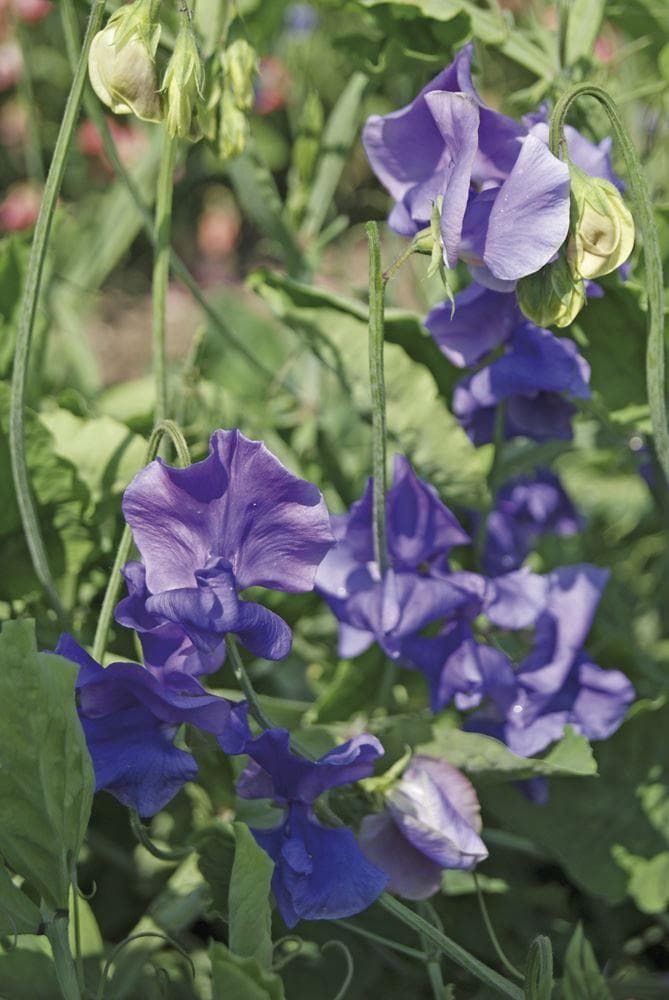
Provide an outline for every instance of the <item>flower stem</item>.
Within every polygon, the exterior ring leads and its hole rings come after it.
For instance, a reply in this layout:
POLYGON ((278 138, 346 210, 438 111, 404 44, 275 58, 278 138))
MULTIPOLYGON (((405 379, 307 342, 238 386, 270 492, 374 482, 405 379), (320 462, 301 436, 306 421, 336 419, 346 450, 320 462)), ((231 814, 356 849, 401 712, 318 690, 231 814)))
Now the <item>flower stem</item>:
POLYGON ((12 385, 9 440, 12 471, 18 506, 25 536, 35 573, 47 593, 50 602, 61 618, 65 616, 50 569, 34 500, 31 492, 27 467, 25 440, 25 409, 28 366, 38 300, 41 291, 44 266, 54 212, 63 177, 70 144, 78 116, 86 76, 88 54, 93 37, 100 28, 105 8, 105 0, 94 0, 83 44, 66 104, 44 190, 29 257, 17 330, 12 385))
MULTIPOLYGON (((421 932, 420 937, 425 955, 425 962, 433 994, 435 1000, 444 1000, 445 990, 441 966, 441 950, 426 939, 425 935, 421 932)), ((426 900, 418 904, 419 913, 440 932, 443 930, 432 906, 426 900)))
POLYGON ((58 911, 45 921, 44 930, 51 946, 57 980, 64 1000, 81 1000, 81 994, 76 971, 69 944, 68 927, 68 917, 66 911, 58 911))
POLYGON ((250 713, 261 728, 265 730, 274 728, 273 723, 265 713, 260 704, 259 700, 241 659, 235 638, 229 632, 226 636, 226 646, 235 677, 248 702, 250 713))
POLYGON ((169 274, 171 242, 171 227, 175 164, 177 147, 177 141, 165 127, 157 188, 154 233, 154 261, 152 285, 153 320, 152 326, 153 344, 153 368, 155 383, 155 419, 156 423, 167 418, 168 411, 167 372, 166 349, 166 304, 169 274))
POLYGON ((638 225, 642 236, 647 294, 647 331, 646 372, 647 392, 657 456, 665 477, 669 484, 669 431, 667 419, 665 373, 664 305, 662 261, 657 230, 654 219, 652 201, 639 157, 614 101, 607 91, 596 85, 587 83, 573 87, 558 100, 551 116, 549 136, 550 149, 557 157, 565 152, 564 124, 571 105, 580 97, 589 96, 599 101, 607 112, 625 162, 638 225))
POLYGON ((462 968, 500 995, 515 1000, 523 1000, 524 996, 523 990, 481 962, 419 915, 388 893, 384 893, 378 901, 381 906, 438 948, 445 955, 462 968))
POLYGON ((480 911, 489 937, 495 951, 501 963, 504 967, 513 977, 518 979, 522 982, 525 977, 507 958, 500 944, 492 924, 476 872, 472 872, 478 900, 480 911))
MULTIPOLYGON (((104 597, 94 639, 92 655, 100 663, 105 651, 108 632, 121 584, 121 570, 128 559, 132 545, 132 535, 131 530, 126 523, 119 543, 104 597)), ((146 464, 155 459, 164 436, 169 435, 177 454, 181 467, 190 466, 190 456, 187 444, 179 427, 172 421, 165 420, 156 426, 147 444, 146 464)))
POLYGON ((414 241, 412 241, 389 266, 382 274, 382 277, 384 285, 397 273, 402 266, 416 251, 416 246, 414 241))
POLYGON ((417 949, 412 948, 358 926, 352 921, 340 919, 336 921, 336 925, 342 927, 351 932, 359 936, 372 941, 382 947, 388 948, 406 956, 423 962, 427 960, 427 956, 422 952, 417 949))
POLYGON ((372 427, 373 507, 374 551, 379 570, 382 576, 388 565, 386 530, 386 410, 384 368, 384 293, 385 283, 381 268, 380 245, 378 227, 375 222, 368 222, 365 227, 369 245, 369 369, 372 404, 372 427))

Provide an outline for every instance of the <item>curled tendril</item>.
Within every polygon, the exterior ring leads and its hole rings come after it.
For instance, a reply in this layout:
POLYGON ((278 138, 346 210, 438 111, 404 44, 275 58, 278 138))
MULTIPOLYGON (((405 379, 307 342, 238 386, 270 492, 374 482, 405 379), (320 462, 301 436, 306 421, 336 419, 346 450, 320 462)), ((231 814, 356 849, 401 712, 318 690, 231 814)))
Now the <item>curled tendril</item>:
POLYGON ((273 954, 284 945, 293 944, 297 946, 294 950, 276 957, 272 963, 272 970, 276 972, 283 968, 290 962, 304 954, 305 946, 305 942, 298 935, 286 935, 275 942, 273 949, 273 954))
POLYGON ((138 842, 152 855, 162 861, 175 862, 182 860, 192 853, 193 847, 186 846, 169 850, 164 850, 156 845, 150 838, 146 828, 142 822, 136 810, 130 809, 130 822, 131 828, 138 842))
POLYGON ((91 887, 88 893, 86 892, 77 884, 76 889, 78 896, 86 901, 92 900, 95 896, 97 892, 98 888, 97 882, 93 879, 92 881, 91 887))
POLYGON ((12 951, 17 947, 18 941, 18 932, 17 925, 12 915, 5 908, 0 908, 0 915, 7 919, 11 925, 13 942, 7 947, 3 946, 5 952, 12 951))
POLYGON ((169 991, 171 984, 171 980, 168 971, 163 966, 153 965, 158 982, 161 996, 166 998, 169 997, 169 991))
POLYGON ((322 947, 321 952, 324 953, 329 949, 335 948, 340 950, 344 956, 346 964, 346 972, 344 980, 339 990, 332 1000, 344 1000, 353 978, 354 972, 354 962, 349 948, 341 941, 337 939, 334 939, 325 943, 322 947))
POLYGON ((188 963, 193 981, 196 974, 195 966, 190 956, 178 942, 165 933, 156 931, 144 931, 128 936, 115 947, 105 964, 98 988, 95 1000, 104 1000, 105 989, 109 982, 109 974, 111 967, 120 953, 126 946, 134 941, 145 938, 156 938, 164 941, 177 951, 188 963))

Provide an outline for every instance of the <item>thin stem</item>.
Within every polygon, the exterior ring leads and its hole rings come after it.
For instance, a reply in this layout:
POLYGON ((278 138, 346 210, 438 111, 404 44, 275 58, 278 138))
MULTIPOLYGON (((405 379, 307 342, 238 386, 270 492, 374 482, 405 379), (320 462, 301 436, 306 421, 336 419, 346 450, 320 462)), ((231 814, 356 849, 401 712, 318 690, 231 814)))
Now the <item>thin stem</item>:
POLYGON ((489 937, 495 951, 501 963, 510 974, 522 982, 525 977, 507 958, 500 944, 491 921, 485 900, 482 892, 480 886, 476 872, 472 872, 478 900, 480 911, 489 937))
POLYGON ((44 930, 51 946, 57 980, 64 1000, 81 1000, 81 992, 77 978, 77 975, 69 945, 67 912, 58 912, 54 914, 45 923, 44 930))
POLYGON ((664 318, 664 297, 661 253, 651 197, 638 154, 619 113, 616 104, 606 90, 593 84, 582 84, 571 89, 557 102, 551 116, 549 138, 550 151, 557 156, 565 153, 564 124, 571 105, 580 97, 589 96, 599 101, 606 110, 624 158, 638 224, 642 239, 647 293, 647 332, 646 375, 648 399, 657 455, 666 480, 669 484, 669 431, 667 417, 665 371, 664 318))
POLYGON ((370 222, 365 226, 369 248, 369 368, 372 409, 373 518, 375 558, 382 576, 388 565, 386 530, 386 410, 384 368, 384 281, 381 270, 380 245, 378 227, 375 222, 370 222))
POLYGON ((84 40, 64 112, 42 198, 29 258, 17 330, 12 385, 9 440, 13 480, 22 524, 35 573, 47 593, 50 602, 61 618, 65 616, 50 569, 28 475, 25 442, 25 409, 28 366, 38 300, 41 291, 44 266, 54 212, 63 177, 70 144, 78 116, 86 77, 88 54, 93 37, 100 28, 105 9, 105 0, 94 0, 84 40))
POLYGON ((274 728, 273 723, 264 712, 240 656, 235 637, 230 632, 226 636, 226 646, 234 675, 248 703, 250 713, 261 728, 265 730, 274 728))
POLYGON ((140 844, 152 855, 160 860, 168 862, 177 862, 182 860, 193 852, 193 848, 186 846, 169 850, 165 850, 159 847, 151 840, 150 836, 139 815, 135 809, 130 809, 129 813, 130 817, 130 825, 133 833, 140 844))
POLYGON ((438 947, 441 952, 466 971, 501 995, 516 1000, 524 1000, 524 993, 519 987, 484 964, 393 896, 385 892, 378 901, 381 906, 419 934, 438 947))
POLYGON ((169 273, 171 238, 171 227, 175 164, 177 147, 177 141, 165 127, 157 188, 154 234, 154 261, 152 287, 153 319, 152 329, 153 341, 153 367, 156 397, 155 404, 155 421, 159 422, 168 416, 166 341, 166 305, 169 273))
POLYGON ((382 274, 382 278, 384 285, 399 271, 402 266, 416 251, 415 241, 412 241, 397 257, 382 274))
MULTIPOLYGON (((121 585, 121 570, 128 560, 132 545, 132 531, 126 523, 119 543, 105 593, 94 639, 92 654, 94 659, 101 663, 105 651, 108 632, 121 585)), ((148 443, 145 461, 146 465, 156 457, 162 440, 165 435, 169 436, 176 450, 181 466, 186 467, 191 463, 188 447, 178 426, 172 421, 161 422, 154 430, 148 443)))
POLYGON ((78 984, 81 991, 85 989, 84 969, 83 956, 81 944, 81 931, 79 890, 77 878, 76 860, 72 865, 71 877, 72 895, 73 926, 74 936, 76 971, 78 984))
POLYGON ((353 922, 345 920, 338 920, 336 924, 359 936, 372 941, 380 946, 393 950, 410 958, 425 962, 428 956, 423 952, 417 949, 412 948, 358 926, 353 922))
MULTIPOLYGON (((425 954, 425 962, 433 994, 435 1000, 444 1000, 445 990, 441 966, 440 951, 434 944, 428 941, 422 932, 420 936, 425 954)), ((418 902, 418 912, 441 933, 443 928, 433 907, 427 902, 418 902)))

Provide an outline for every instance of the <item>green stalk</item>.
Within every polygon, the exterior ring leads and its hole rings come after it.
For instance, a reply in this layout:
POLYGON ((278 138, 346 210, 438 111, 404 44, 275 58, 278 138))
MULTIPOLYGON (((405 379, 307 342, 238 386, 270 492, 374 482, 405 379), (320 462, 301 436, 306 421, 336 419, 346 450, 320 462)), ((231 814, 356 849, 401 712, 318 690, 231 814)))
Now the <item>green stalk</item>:
POLYGON ((42 284, 44 266, 53 217, 64 174, 70 144, 78 116, 87 70, 88 53, 94 36, 100 28, 105 9, 105 0, 94 0, 84 40, 64 112, 45 186, 28 262, 26 277, 17 330, 12 385, 9 439, 13 480, 22 524, 35 573, 47 593, 50 602, 61 618, 65 616, 50 569, 35 505, 30 488, 25 447, 25 412, 28 365, 37 307, 42 284))
POLYGON ((375 558, 382 576, 388 566, 386 527, 386 410, 384 368, 384 295, 385 283, 381 268, 380 245, 378 227, 375 222, 368 222, 365 227, 369 246, 369 368, 372 410, 373 521, 375 558))
POLYGON ((565 153, 564 123, 572 104, 581 97, 590 96, 599 101, 606 110, 624 158, 638 226, 642 237, 647 291, 647 331, 646 372, 647 392, 657 456, 665 478, 669 484, 669 432, 667 418, 665 372, 664 317, 664 297, 661 253, 651 197, 639 157, 614 101, 607 91, 596 85, 587 83, 573 87, 558 100, 551 116, 549 138, 550 151, 557 156, 565 153))
POLYGON ((245 669, 238 650, 235 637, 229 632, 226 636, 226 647, 234 675, 249 705, 249 712, 263 730, 275 728, 273 724, 262 708, 256 693, 245 669))
POLYGON ((473 876, 480 910, 485 927, 494 949, 503 967, 515 978, 524 981, 524 976, 510 961, 506 956, 500 944, 493 926, 478 879, 476 872, 472 872, 473 876))
POLYGON ((524 1000, 523 990, 481 962, 431 924, 388 893, 384 893, 378 901, 381 906, 419 934, 423 938, 458 965, 500 995, 515 1000, 524 1000))
POLYGON ((165 127, 162 153, 158 179, 155 212, 154 243, 154 261, 152 287, 153 320, 152 327, 153 349, 153 369, 156 395, 155 406, 155 422, 158 423, 168 417, 168 408, 166 342, 166 304, 169 274, 171 239, 171 227, 175 164, 177 147, 177 141, 165 127))
MULTIPOLYGON (((108 581, 99 618, 97 624, 92 653, 94 659, 101 663, 105 651, 108 632, 121 586, 121 569, 128 560, 132 545, 132 531, 126 523, 122 534, 108 581)), ((156 426, 148 442, 145 465, 155 459, 164 435, 169 436, 175 449, 181 468, 190 465, 190 457, 187 444, 179 428, 174 422, 165 420, 156 426)))
POLYGON ((45 921, 44 930, 51 946, 57 979, 64 1000, 81 1000, 81 994, 76 971, 69 945, 67 913, 58 911, 45 921))

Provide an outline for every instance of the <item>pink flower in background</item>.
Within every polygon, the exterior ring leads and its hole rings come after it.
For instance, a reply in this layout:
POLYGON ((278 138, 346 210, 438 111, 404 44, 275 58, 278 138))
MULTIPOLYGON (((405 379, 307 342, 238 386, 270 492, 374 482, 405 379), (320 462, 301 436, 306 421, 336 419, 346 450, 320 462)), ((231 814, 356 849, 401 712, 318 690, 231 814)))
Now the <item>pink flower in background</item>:
POLYGON ((16 17, 22 21, 28 23, 35 23, 41 20, 49 14, 53 8, 53 4, 48 0, 11 0, 11 6, 16 17))
POLYGON ((7 147, 20 147, 25 142, 27 117, 26 110, 17 99, 11 98, 2 103, 0 107, 0 143, 7 147))
POLYGON ((0 231, 13 232, 25 229, 33 225, 36 221, 40 206, 42 194, 40 189, 27 182, 21 182, 12 186, 0 203, 0 231))
MULTIPOLYGON (((137 161, 146 150, 148 143, 148 139, 145 131, 141 127, 121 125, 112 116, 107 116, 107 123, 121 162, 126 166, 130 166, 137 161)), ((87 119, 79 128, 77 135, 77 142, 80 150, 84 155, 97 160, 109 175, 113 174, 113 168, 105 153, 101 135, 93 122, 87 119)))
POLYGON ((283 61, 274 56, 265 56, 260 60, 259 69, 259 78, 256 90, 255 112, 262 115, 268 114, 285 106, 289 94, 291 83, 289 72, 283 61))
POLYGON ((22 69, 22 59, 19 46, 14 41, 8 41, 0 44, 0 92, 11 89, 16 84, 20 77, 22 69))
POLYGON ((207 193, 203 211, 198 220, 197 231, 197 247, 204 256, 215 258, 226 257, 234 248, 238 241, 241 228, 241 218, 232 194, 226 188, 215 188, 207 193))

